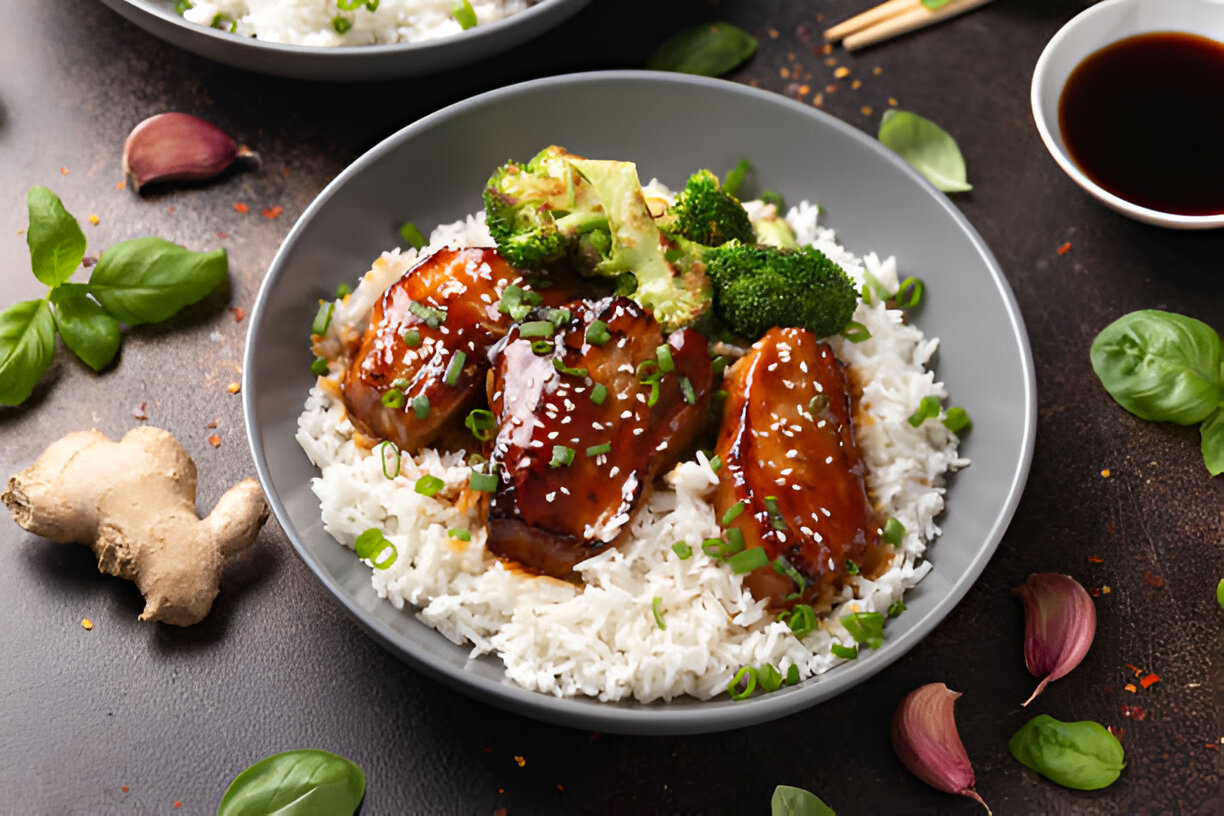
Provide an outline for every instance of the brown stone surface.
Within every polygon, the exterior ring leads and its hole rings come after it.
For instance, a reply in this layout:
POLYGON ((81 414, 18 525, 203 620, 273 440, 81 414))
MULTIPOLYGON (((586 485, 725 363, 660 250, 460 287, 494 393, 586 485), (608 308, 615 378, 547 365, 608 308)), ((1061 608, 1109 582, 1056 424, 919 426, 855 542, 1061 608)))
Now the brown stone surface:
POLYGON ((974 191, 954 199, 997 256, 1018 298, 1032 341, 1039 391, 1038 441, 1028 488, 999 550, 969 595, 922 644, 862 687, 784 721, 728 733, 682 738, 599 736, 541 724, 479 704, 407 667, 362 634, 291 551, 282 532, 270 522, 255 549, 226 573, 222 594, 207 621, 186 631, 137 623, 141 600, 132 584, 97 574, 87 548, 39 541, 0 518, 0 790, 0 813, 213 812, 229 779, 264 755, 295 747, 325 747, 354 759, 369 776, 365 813, 765 813, 775 784, 806 786, 842 813, 975 813, 976 804, 932 790, 905 772, 888 745, 888 724, 894 704, 916 685, 939 680, 964 693, 956 713, 983 795, 997 813, 1220 813, 1224 638, 1214 588, 1224 573, 1224 480, 1207 477, 1194 430, 1138 421, 1113 404, 1088 365, 1087 348, 1099 328, 1129 310, 1152 307, 1184 312, 1224 328, 1224 233, 1174 233, 1140 225, 1105 211, 1058 171, 1039 141, 1027 103, 1030 72, 1047 38, 1089 2, 1002 0, 962 18, 857 55, 819 53, 821 28, 872 3, 860 1, 595 2, 541 41, 444 77, 347 86, 294 82, 230 70, 162 44, 93 0, 7 3, 0 41, 0 307, 42 294, 27 269, 25 190, 49 185, 82 222, 91 255, 121 239, 154 233, 198 249, 225 246, 230 253, 232 286, 165 325, 130 330, 117 362, 96 376, 63 351, 26 406, 0 409, 0 477, 18 471, 64 431, 95 427, 114 437, 138 423, 132 409, 144 404, 149 423, 172 430, 199 463, 201 508, 252 471, 239 398, 225 388, 238 378, 246 328, 232 309, 250 310, 262 275, 295 219, 333 176, 383 136, 444 104, 501 84, 569 70, 639 66, 664 35, 686 24, 719 17, 757 35, 760 51, 734 78, 810 102, 820 92, 825 110, 871 133, 890 98, 943 124, 965 152, 974 191), (1115 786, 1094 794, 1063 790, 1019 766, 1007 753, 1006 738, 1032 714, 1018 706, 1033 687, 1021 655, 1022 611, 1008 591, 1033 571, 1067 571, 1098 592, 1098 638, 1083 665, 1048 689, 1034 709, 1065 719, 1091 719, 1123 729, 1128 766, 1115 786), (169 109, 201 114, 261 153, 263 165, 203 186, 145 194, 118 189, 122 139, 138 120, 169 109), (1159 675, 1161 681, 1131 695, 1128 663, 1159 675))

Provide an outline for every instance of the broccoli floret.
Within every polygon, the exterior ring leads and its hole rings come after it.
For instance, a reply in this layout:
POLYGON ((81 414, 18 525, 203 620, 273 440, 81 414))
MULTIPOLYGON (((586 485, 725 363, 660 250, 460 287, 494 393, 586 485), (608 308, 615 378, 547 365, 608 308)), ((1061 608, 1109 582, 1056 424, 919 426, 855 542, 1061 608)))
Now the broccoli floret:
POLYGON ((512 265, 522 268, 537 268, 565 257, 597 254, 608 246, 607 221, 590 187, 571 167, 571 161, 580 158, 557 146, 549 146, 523 165, 510 161, 494 171, 483 193, 487 226, 501 254, 512 265))
POLYGON ((733 239, 743 243, 752 243, 755 239, 754 229, 747 213, 739 200, 722 189, 718 177, 708 170, 700 170, 689 178, 684 189, 677 195, 674 203, 668 210, 669 223, 666 229, 674 235, 707 246, 717 246, 733 239))
POLYGON ((807 328, 821 337, 841 332, 850 320, 857 304, 858 296, 851 280, 839 266, 815 248, 781 249, 775 247, 732 244, 705 251, 706 272, 713 283, 715 312, 721 321, 734 332, 754 341, 774 326, 807 328))

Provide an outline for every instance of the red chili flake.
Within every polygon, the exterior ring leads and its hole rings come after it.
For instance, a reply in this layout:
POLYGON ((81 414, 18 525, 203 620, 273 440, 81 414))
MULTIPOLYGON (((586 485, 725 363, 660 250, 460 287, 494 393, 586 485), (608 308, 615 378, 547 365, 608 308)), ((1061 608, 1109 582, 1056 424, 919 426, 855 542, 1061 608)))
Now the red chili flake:
POLYGON ((1066 242, 1057 249, 1058 255, 1063 255, 1070 251, 1072 247, 1071 242, 1066 242))
POLYGON ((1144 582, 1153 587, 1158 588, 1162 587, 1164 584, 1163 578, 1148 571, 1146 571, 1143 577, 1144 582))
POLYGON ((1160 681, 1159 675, 1152 673, 1141 678, 1139 682, 1140 686, 1146 689, 1152 685, 1160 681))
POLYGON ((228 233, 220 230, 216 230, 215 234, 218 239, 224 240, 229 237, 228 233))
POLYGON ((481 748, 484 753, 491 753, 493 749, 492 748, 491 746, 485 746, 481 748))
POLYGON ((247 213, 249 208, 245 203, 239 202, 235 202, 233 205, 233 209, 238 212, 243 214, 247 213))
POLYGON ((564 786, 561 784, 559 782, 556 786, 556 790, 564 792, 564 786))
POLYGON ((229 384, 226 389, 230 394, 237 394, 241 389, 241 383, 236 381, 229 384))
POLYGON ((1111 472, 1108 468, 1100 470, 1101 476, 1106 479, 1110 477, 1111 472))
POLYGON ((100 217, 96 214, 90 214, 87 219, 91 225, 97 226, 100 222, 100 217))
POLYGON ((1100 597, 1102 591, 1098 588, 1089 588, 1089 594, 1093 597, 1100 597))
POLYGON ((1221 749, 1218 743, 1205 743, 1205 747, 1210 750, 1215 750, 1217 751, 1221 749))
POLYGON ((1129 664, 1125 664, 1127 668, 1129 668, 1136 677, 1137 677, 1143 673, 1143 670, 1136 666, 1128 663, 1129 664))
POLYGON ((208 442, 215 448, 219 447, 222 441, 220 437, 216 435, 208 436, 208 442))
POLYGON ((173 806, 176 810, 177 809, 181 808, 182 804, 181 800, 176 800, 173 806))
POLYGON ((234 314, 235 322, 240 322, 244 319, 245 315, 245 310, 240 307, 229 307, 233 314, 234 314))
POLYGON ((1104 559, 1098 556, 1093 555, 1088 557, 1087 562, 1097 564, 1103 563, 1104 559))
POLYGON ((1117 739, 1121 740, 1125 733, 1124 729, 1116 727, 1111 725, 1107 726, 1107 730, 1117 739))
POLYGON ((121 787, 121 792, 126 793, 128 793, 130 789, 129 790, 129 786, 125 785, 124 785, 122 786, 121 787))
POLYGON ((96 265, 98 261, 97 257, 91 256, 86 256, 82 258, 81 265, 85 268, 90 268, 96 265))
POLYGON ((166 210, 167 214, 172 214, 176 211, 177 207, 174 205, 169 205, 166 210))
POLYGON ((216 429, 219 425, 219 421, 214 420, 206 423, 205 427, 211 429, 216 429))
POLYGON ((289 178, 290 174, 290 168, 286 167, 281 168, 281 174, 283 178, 289 178))
POLYGON ((131 413, 134 418, 141 421, 145 421, 149 418, 146 410, 147 406, 147 402, 142 402, 132 408, 131 413))
POLYGON ((61 166, 60 170, 61 174, 65 176, 69 174, 69 169, 65 166, 61 166))
POLYGON ((1127 683, 1123 688, 1128 692, 1133 694, 1137 692, 1137 687, 1131 683, 1127 683))
POLYGON ((85 629, 90 631, 93 627, 93 623, 92 620, 88 618, 84 618, 81 622, 81 626, 85 629))
POLYGON ((115 190, 121 190, 125 189, 126 185, 126 180, 122 180, 117 182, 115 186, 115 190))
POLYGON ((277 205, 270 207, 266 207, 262 209, 262 216, 271 220, 280 216, 283 212, 283 207, 277 205))
MULTIPOLYGON (((503 807, 494 810, 492 816, 507 816, 507 809, 503 807)), ((503 789, 499 788, 498 790, 499 794, 504 793, 503 789)))
POLYGON ((525 757, 519 755, 515 755, 514 759, 516 763, 519 767, 523 767, 526 765, 526 761, 525 757))
POLYGON ((1146 712, 1140 705, 1124 705, 1120 708, 1124 717, 1138 721, 1144 720, 1146 716, 1146 712))

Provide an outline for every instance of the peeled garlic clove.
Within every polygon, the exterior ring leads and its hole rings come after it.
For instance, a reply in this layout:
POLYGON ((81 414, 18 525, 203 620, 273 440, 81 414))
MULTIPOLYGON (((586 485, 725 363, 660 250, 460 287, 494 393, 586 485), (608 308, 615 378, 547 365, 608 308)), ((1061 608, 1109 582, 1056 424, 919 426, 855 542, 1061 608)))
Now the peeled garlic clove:
POLYGON ((1024 706, 1041 693, 1049 682, 1063 677, 1082 661, 1094 638, 1096 626, 1095 608, 1091 598, 1084 588, 1070 576, 1053 573, 1031 574, 1024 584, 1012 590, 1023 601, 1026 617, 1024 653, 1027 669, 1041 681, 1024 706))
POLYGON ((904 765, 926 783, 942 791, 966 796, 982 804, 989 815, 990 809, 974 789, 975 776, 955 724, 953 706, 960 693, 952 691, 942 683, 930 683, 910 693, 896 709, 892 723, 892 741, 894 749, 904 765))
POLYGON ((185 113, 172 112, 156 115, 143 121, 132 130, 124 143, 123 162, 125 175, 137 192, 145 184, 155 182, 204 180, 215 177, 225 170, 239 157, 255 157, 246 147, 240 147, 225 133, 210 123, 185 113))

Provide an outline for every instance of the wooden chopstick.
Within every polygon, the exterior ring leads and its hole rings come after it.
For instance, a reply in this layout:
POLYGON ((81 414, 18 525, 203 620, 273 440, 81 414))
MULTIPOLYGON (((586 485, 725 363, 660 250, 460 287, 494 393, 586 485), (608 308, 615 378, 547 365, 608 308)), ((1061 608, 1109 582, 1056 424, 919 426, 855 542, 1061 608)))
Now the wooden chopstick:
POLYGON ((831 42, 841 40, 845 49, 853 51, 924 27, 971 10, 985 4, 991 0, 952 0, 935 10, 928 9, 918 0, 889 0, 833 27, 824 32, 825 39, 831 42))

